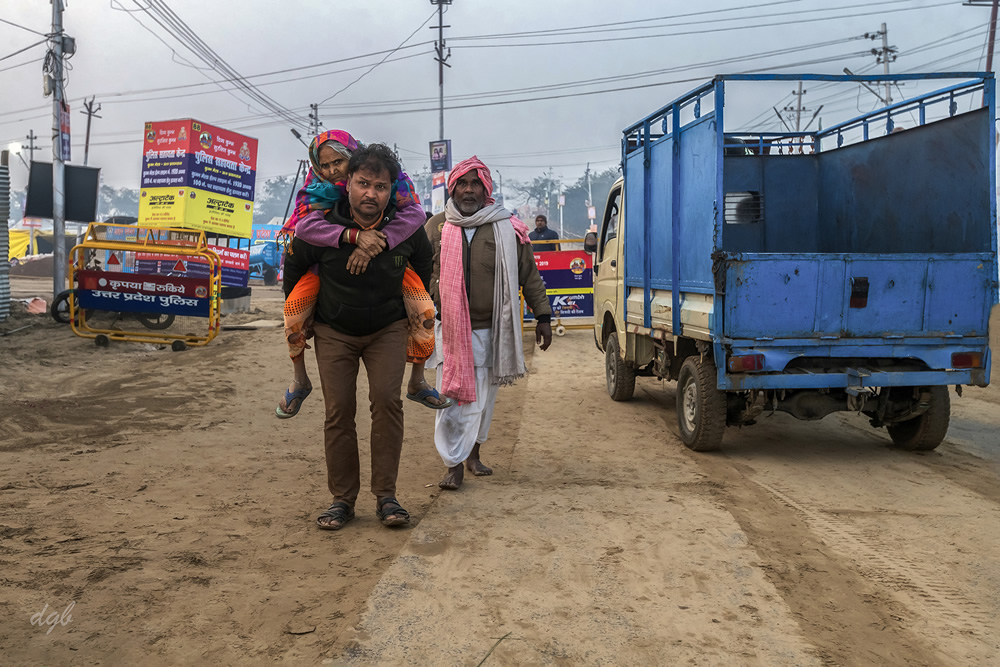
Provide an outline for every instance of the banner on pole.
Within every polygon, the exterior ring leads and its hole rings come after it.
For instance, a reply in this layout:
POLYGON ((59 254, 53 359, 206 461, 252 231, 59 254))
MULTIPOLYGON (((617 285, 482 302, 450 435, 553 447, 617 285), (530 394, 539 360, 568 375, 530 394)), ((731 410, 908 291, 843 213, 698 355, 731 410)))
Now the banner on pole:
POLYGON ((431 212, 435 215, 444 211, 446 199, 446 174, 442 172, 433 174, 432 179, 431 212))
POLYGON ((430 141, 430 150, 431 172, 448 172, 452 169, 451 148, 451 140, 430 141))
POLYGON ((71 160, 71 119, 70 108, 67 102, 62 102, 59 113, 60 137, 59 135, 60 159, 65 162, 71 160))

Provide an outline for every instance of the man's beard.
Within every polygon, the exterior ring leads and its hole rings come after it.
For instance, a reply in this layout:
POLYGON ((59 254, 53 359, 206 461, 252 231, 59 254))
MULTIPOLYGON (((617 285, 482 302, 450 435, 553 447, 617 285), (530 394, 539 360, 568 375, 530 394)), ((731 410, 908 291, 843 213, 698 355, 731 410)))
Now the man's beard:
POLYGON ((456 206, 462 215, 471 215, 475 213, 483 207, 485 203, 474 200, 466 201, 460 199, 456 201, 456 206))

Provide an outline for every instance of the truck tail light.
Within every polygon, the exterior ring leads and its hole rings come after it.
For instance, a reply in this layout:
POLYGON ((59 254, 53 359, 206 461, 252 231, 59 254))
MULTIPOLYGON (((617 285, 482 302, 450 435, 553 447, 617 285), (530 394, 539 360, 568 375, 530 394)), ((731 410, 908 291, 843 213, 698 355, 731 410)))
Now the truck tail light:
POLYGON ((728 360, 728 370, 733 373, 760 371, 764 368, 764 354, 751 354, 749 355, 730 356, 728 360))
POLYGON ((979 368, 983 367, 983 354, 978 352, 958 352, 951 355, 951 366, 954 369, 969 368, 979 368))

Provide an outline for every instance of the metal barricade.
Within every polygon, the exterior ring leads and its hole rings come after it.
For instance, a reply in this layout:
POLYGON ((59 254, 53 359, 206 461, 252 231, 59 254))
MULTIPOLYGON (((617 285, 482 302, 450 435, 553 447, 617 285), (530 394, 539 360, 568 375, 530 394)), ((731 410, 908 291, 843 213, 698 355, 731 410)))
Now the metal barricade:
POLYGON ((106 346, 111 340, 170 344, 175 351, 190 345, 201 346, 213 340, 220 330, 220 319, 222 263, 217 253, 208 247, 205 232, 182 229, 148 228, 92 222, 88 227, 84 240, 70 251, 69 277, 71 288, 69 296, 69 315, 72 329, 77 336, 94 339, 98 345, 106 346), (162 330, 131 331, 93 326, 87 320, 90 311, 108 311, 140 315, 163 314, 172 320, 174 316, 208 318, 208 330, 205 335, 172 333, 162 330), (137 251, 176 258, 178 262, 195 261, 207 266, 207 277, 193 277, 136 272, 131 260, 137 251), (117 262, 107 262, 110 257, 121 257, 117 262), (178 245, 178 239, 184 239, 184 245, 178 245))

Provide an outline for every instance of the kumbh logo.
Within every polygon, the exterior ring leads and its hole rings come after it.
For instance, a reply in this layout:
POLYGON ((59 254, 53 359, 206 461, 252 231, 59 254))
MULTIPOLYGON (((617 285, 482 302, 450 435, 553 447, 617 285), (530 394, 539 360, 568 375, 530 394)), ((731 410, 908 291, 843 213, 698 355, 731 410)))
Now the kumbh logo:
POLYGON ((143 198, 147 196, 147 191, 143 190, 142 192, 141 190, 141 197, 143 197, 143 198))
POLYGON ((195 191, 192 190, 189 195, 190 198, 194 199, 196 198, 196 194, 195 191))
POLYGON ((202 148, 206 149, 210 148, 212 141, 212 135, 206 131, 201 133, 199 137, 199 142, 202 148))
POLYGON ((577 257, 579 258, 575 258, 571 261, 570 268, 573 273, 578 275, 583 273, 585 269, 585 261, 581 258, 577 257))

